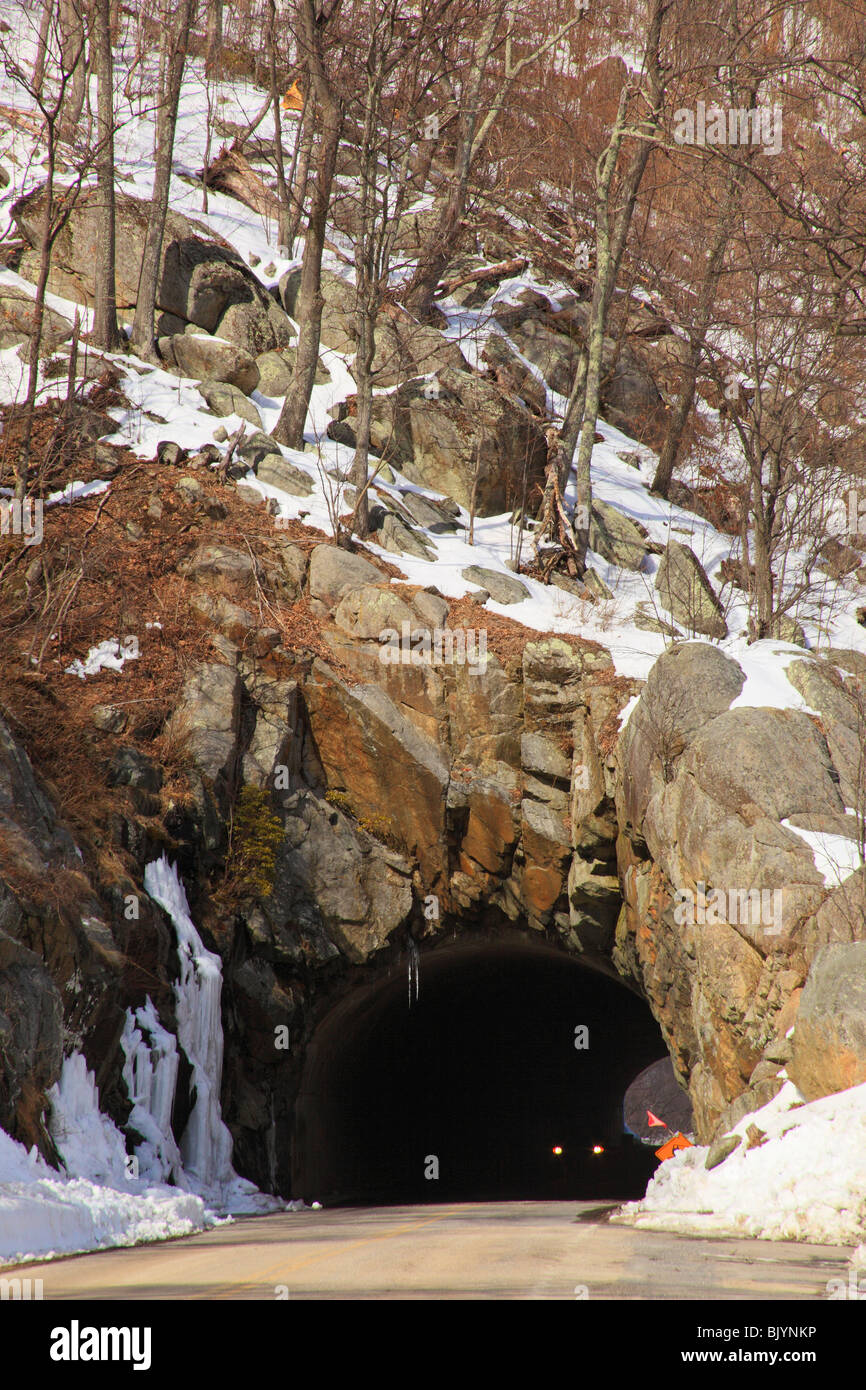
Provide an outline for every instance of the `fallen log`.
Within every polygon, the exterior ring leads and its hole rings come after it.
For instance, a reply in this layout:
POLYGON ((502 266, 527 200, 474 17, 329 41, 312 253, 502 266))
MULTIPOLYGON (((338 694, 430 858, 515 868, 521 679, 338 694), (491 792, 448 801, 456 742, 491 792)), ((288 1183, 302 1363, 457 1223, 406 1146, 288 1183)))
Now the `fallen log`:
POLYGON ((518 274, 525 270, 528 264, 528 259, 523 257, 517 257, 496 264, 492 266, 484 267, 447 281, 440 282, 437 291, 437 296, 447 295, 453 293, 457 289, 471 283, 484 283, 492 280, 503 279, 509 276, 518 274))

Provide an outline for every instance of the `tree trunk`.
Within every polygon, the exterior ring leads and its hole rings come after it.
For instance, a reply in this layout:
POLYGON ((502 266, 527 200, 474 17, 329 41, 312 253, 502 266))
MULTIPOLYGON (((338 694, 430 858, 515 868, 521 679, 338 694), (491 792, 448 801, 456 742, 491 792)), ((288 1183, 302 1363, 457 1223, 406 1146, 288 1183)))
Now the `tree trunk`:
POLYGON ((156 152, 153 192, 141 268, 132 333, 132 344, 143 357, 155 358, 154 322, 166 216, 168 208, 173 149, 179 99, 185 63, 188 36, 194 12, 195 0, 179 0, 174 23, 167 31, 163 52, 165 83, 157 115, 156 152))
POLYGON ((23 407, 25 423, 16 465, 15 498, 21 502, 25 498, 29 477, 33 424, 44 318, 45 300, 50 269, 55 206, 54 185, 56 154, 56 138, 53 120, 47 120, 46 125, 47 162, 45 193, 45 206, 40 237, 40 262, 33 309, 33 317, 28 352, 28 385, 23 407))
POLYGON ((113 79, 110 12, 110 0, 94 0, 94 27, 98 89, 97 199, 95 209, 99 222, 95 279, 94 317, 91 338, 96 345, 108 351, 116 349, 122 342, 117 323, 115 274, 115 197, 113 79))
POLYGON ((291 225, 290 208, 291 193, 287 182, 282 142, 281 96, 277 79, 276 52, 276 33, 277 13, 276 0, 269 0, 268 19, 268 44, 269 50, 271 95, 273 104, 275 164, 277 192, 279 201, 278 226, 277 240, 279 246, 289 249, 288 239, 291 225))
MULTIPOLYGON (((652 0, 644 58, 649 84, 650 113, 643 122, 643 131, 624 178, 612 228, 609 213, 610 190, 619 153, 624 137, 628 89, 623 87, 609 145, 598 161, 596 179, 596 271, 588 330, 583 408, 578 440, 575 540, 577 544, 577 562, 581 573, 585 569, 592 501, 591 460, 600 401, 604 341, 609 310, 639 191, 659 120, 663 94, 659 64, 661 28, 668 0, 652 0)), ((566 454, 565 477, 570 473, 570 460, 566 454)))
POLYGON ((54 0, 43 0, 40 18, 32 82, 33 91, 37 99, 41 97, 44 83, 47 49, 52 17, 54 12, 54 0))
POLYGON ((458 238, 467 200, 470 174, 474 155, 479 151, 475 142, 480 118, 482 85, 504 6, 500 4, 494 6, 482 29, 465 87, 465 96, 459 122, 459 132, 448 199, 435 230, 422 250, 413 278, 403 299, 406 308, 422 322, 430 317, 438 285, 451 257, 458 238))
POLYGON ((313 196, 305 237, 300 282, 295 311, 299 334, 293 374, 274 435, 281 443, 293 448, 304 449, 304 428, 318 362, 324 301, 321 291, 321 264, 324 247, 327 216, 342 122, 341 114, 335 103, 323 108, 323 123, 313 196))
POLYGON ((298 127, 296 148, 294 156, 295 170, 291 180, 290 211, 287 227, 287 235, 285 244, 290 256, 294 254, 294 248, 299 232, 304 210, 309 173, 309 169, 315 134, 315 100, 311 93, 306 102, 298 127))
POLYGON ((215 77, 223 44, 223 0, 208 0, 206 36, 206 52, 205 71, 208 78, 215 77))
POLYGON ((65 139, 72 139, 76 133, 83 109, 87 82, 87 67, 85 59, 85 31, 83 15, 84 0, 60 0, 61 48, 61 61, 63 70, 71 74, 71 81, 65 89, 62 117, 62 133, 65 139))
POLYGON ((356 447, 351 472, 351 481, 357 492, 353 524, 353 529, 362 539, 369 534, 369 503, 367 487, 368 479, 370 435, 372 407, 372 375, 371 371, 375 347, 375 337, 374 332, 375 314, 368 311, 369 306, 365 306, 358 316, 359 337, 354 370, 357 393, 357 412, 355 424, 356 447))
POLYGON ((713 241, 702 286, 693 330, 690 335, 689 349, 684 367, 683 382, 665 438, 651 489, 653 493, 667 498, 686 425, 690 415, 695 395, 698 371, 710 321, 717 287, 717 277, 722 264, 730 233, 730 219, 734 201, 734 182, 729 187, 724 210, 713 241))
POLYGON ((343 110, 326 77, 321 56, 321 33, 316 21, 313 0, 301 0, 301 17, 308 69, 322 119, 316 177, 306 234, 295 316, 299 324, 299 334, 293 373, 274 435, 282 443, 291 448, 304 449, 304 430, 318 362, 323 304, 321 288, 321 263, 324 249, 327 217, 343 120, 343 110))

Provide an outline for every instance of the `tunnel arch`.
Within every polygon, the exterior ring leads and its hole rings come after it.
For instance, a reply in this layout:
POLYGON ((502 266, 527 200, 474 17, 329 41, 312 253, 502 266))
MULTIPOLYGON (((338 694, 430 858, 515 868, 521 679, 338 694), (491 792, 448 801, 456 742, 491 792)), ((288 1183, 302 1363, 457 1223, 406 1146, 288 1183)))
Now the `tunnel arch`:
POLYGON ((495 1200, 637 1196, 656 1166, 651 1153, 624 1130, 622 1106, 626 1088, 646 1066, 667 1054, 660 1030, 644 1000, 623 984, 542 939, 511 929, 488 935, 463 936, 421 947, 419 997, 411 999, 406 954, 372 975, 368 973, 323 1012, 308 1042, 296 1105, 292 1163, 294 1194, 330 1204, 379 1204, 452 1200, 495 1200))

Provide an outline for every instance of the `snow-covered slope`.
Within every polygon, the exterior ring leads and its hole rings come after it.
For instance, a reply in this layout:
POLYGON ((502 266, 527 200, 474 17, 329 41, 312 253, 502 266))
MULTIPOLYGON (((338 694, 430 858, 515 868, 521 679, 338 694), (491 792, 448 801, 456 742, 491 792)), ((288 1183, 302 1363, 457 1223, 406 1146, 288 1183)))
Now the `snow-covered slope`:
POLYGON ((661 1164, 643 1200, 626 1204, 611 1220, 642 1228, 688 1234, 745 1236, 844 1245, 861 1243, 866 1233, 866 1084, 807 1103, 790 1080, 765 1107, 744 1117, 732 1130, 742 1141, 723 1162, 707 1170, 708 1147, 683 1148, 661 1164), (760 1134, 751 1148, 748 1132, 754 1126, 760 1134))

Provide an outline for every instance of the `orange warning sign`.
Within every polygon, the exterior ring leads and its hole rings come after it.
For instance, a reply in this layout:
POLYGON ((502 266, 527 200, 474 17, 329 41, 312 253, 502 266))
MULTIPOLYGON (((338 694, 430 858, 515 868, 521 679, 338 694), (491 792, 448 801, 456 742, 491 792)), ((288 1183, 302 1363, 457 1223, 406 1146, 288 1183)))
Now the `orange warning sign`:
POLYGON ((668 1141, 655 1151, 655 1156, 661 1160, 665 1160, 671 1158, 676 1150, 693 1146, 689 1140, 679 1131, 668 1141))

